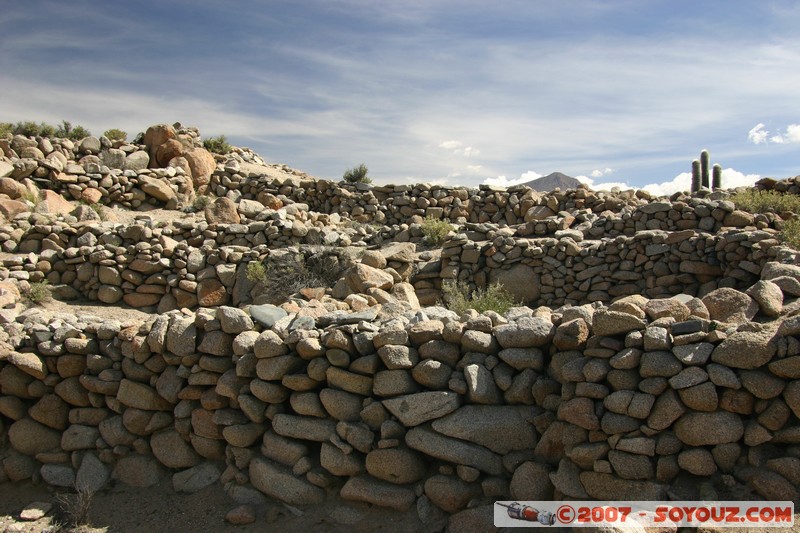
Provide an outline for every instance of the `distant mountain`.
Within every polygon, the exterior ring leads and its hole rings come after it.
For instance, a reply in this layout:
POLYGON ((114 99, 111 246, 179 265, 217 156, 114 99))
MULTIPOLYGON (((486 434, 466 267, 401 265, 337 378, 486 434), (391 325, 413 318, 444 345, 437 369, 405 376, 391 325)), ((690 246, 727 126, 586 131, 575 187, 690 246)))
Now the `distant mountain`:
POLYGON ((554 172, 546 176, 522 184, 530 187, 535 190, 541 192, 549 192, 559 187, 561 190, 574 189, 580 184, 580 181, 574 178, 559 172, 554 172))

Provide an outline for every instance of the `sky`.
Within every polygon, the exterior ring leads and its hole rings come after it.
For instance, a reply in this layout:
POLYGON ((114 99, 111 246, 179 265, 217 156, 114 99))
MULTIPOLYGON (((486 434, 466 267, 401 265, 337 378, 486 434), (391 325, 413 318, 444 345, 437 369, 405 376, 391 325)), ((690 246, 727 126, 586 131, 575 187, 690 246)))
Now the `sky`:
POLYGON ((199 128, 203 137, 225 135, 232 144, 251 147, 269 162, 286 164, 318 177, 339 180, 346 169, 365 162, 375 183, 514 184, 559 170, 597 188, 644 188, 663 195, 689 186, 691 163, 705 148, 722 168, 725 186, 747 185, 764 176, 783 178, 800 174, 800 3, 793 0, 570 0, 323 0, 215 1, 197 0, 110 2, 28 0, 4 3, 0 24, 0 121, 73 122, 98 134, 113 127, 129 132, 129 139, 152 124, 177 122, 199 128))

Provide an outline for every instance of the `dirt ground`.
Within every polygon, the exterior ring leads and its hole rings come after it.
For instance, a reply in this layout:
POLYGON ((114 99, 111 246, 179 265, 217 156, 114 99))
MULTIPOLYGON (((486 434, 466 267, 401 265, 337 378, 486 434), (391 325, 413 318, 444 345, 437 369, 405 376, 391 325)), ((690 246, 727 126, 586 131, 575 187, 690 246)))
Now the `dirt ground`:
MULTIPOLYGON (((88 527, 80 529, 81 533, 198 532, 240 533, 269 531, 274 532, 332 533, 337 532, 364 533, 368 532, 441 531, 444 523, 440 522, 438 528, 427 527, 420 522, 415 509, 402 513, 355 502, 345 502, 336 498, 329 498, 323 505, 300 508, 290 508, 275 500, 259 506, 254 506, 256 522, 246 525, 233 525, 225 521, 225 514, 240 505, 227 496, 220 485, 215 484, 194 494, 182 494, 174 492, 168 479, 158 485, 145 489, 133 488, 120 484, 96 493, 92 501, 88 527)), ((0 533, 46 533, 53 524, 53 517, 58 500, 58 492, 45 486, 24 482, 14 484, 8 483, 0 485, 0 533), (42 519, 31 522, 18 521, 20 511, 32 502, 50 502, 55 508, 42 519)))

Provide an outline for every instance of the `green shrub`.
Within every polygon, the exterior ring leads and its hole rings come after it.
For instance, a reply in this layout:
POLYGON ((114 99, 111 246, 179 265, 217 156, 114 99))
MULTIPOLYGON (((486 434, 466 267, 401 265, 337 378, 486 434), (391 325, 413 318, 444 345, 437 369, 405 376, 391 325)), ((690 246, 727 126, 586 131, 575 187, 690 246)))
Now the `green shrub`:
POLYGON ((428 244, 435 246, 440 246, 444 242, 447 235, 453 228, 447 221, 429 216, 425 218, 421 225, 421 229, 425 240, 428 244))
POLYGON ((39 282, 33 282, 29 284, 29 287, 25 293, 26 298, 33 304, 39 304, 49 299, 50 297, 50 289, 47 281, 43 281, 39 282))
POLYGON ((793 218, 784 222, 783 227, 779 235, 782 241, 787 245, 797 250, 800 250, 800 218, 793 218))
POLYGON ((86 137, 90 136, 91 134, 88 130, 81 126, 74 126, 68 121, 62 120, 62 124, 55 129, 55 136, 69 139, 75 141, 79 141, 86 137))
POLYGON ((232 146, 228 143, 226 137, 223 135, 216 137, 211 137, 204 140, 203 143, 204 148, 210 152, 216 153, 224 155, 228 153, 232 150, 232 146))
POLYGON ((0 122, 0 137, 6 137, 10 135, 13 135, 14 125, 11 123, 4 122, 0 122))
POLYGON ((471 293, 467 283, 460 281, 444 283, 442 288, 443 294, 443 301, 446 307, 460 316, 469 309, 473 309, 481 313, 488 311, 494 311, 503 316, 511 307, 519 305, 508 291, 500 284, 492 284, 486 290, 479 288, 471 293))
POLYGON ((199 194, 195 196, 193 201, 191 205, 186 205, 183 209, 184 212, 191 213, 203 211, 213 200, 211 196, 206 194, 199 194))
POLYGON ((127 134, 126 132, 116 128, 113 128, 105 131, 103 135, 112 141, 125 141, 127 138, 127 134))
POLYGON ((358 166, 347 170, 343 173, 343 180, 349 183, 372 183, 372 179, 367 176, 368 172, 367 166, 363 163, 358 166))
POLYGON ((737 192, 731 198, 737 208, 752 213, 757 213, 774 212, 779 214, 785 212, 789 212, 800 213, 800 196, 792 194, 787 194, 772 190, 769 191, 748 189, 746 190, 737 192))
POLYGON ((246 271, 246 276, 248 280, 252 283, 264 283, 267 277, 266 274, 266 268, 262 262, 253 261, 247 264, 246 271))

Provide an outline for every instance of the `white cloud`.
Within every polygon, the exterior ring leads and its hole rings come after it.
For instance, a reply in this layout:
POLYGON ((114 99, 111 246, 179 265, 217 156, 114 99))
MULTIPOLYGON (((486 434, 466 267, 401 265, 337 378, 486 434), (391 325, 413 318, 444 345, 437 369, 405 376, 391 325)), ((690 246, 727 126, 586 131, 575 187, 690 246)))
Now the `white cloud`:
POLYGON ((469 171, 474 173, 478 172, 483 168, 482 165, 468 165, 467 168, 469 171))
POLYGON ((598 191, 610 191, 615 188, 622 190, 626 190, 632 188, 627 183, 621 182, 607 182, 595 183, 594 179, 588 176, 580 175, 575 178, 582 183, 585 184, 593 190, 598 191))
POLYGON ((767 142, 768 131, 764 129, 765 127, 764 123, 759 123, 748 132, 748 140, 754 144, 766 144, 767 142))
POLYGON ((510 179, 503 175, 498 176, 495 178, 488 178, 484 180, 483 184, 508 188, 509 187, 527 182, 541 177, 541 174, 529 171, 521 175, 520 178, 510 179))
POLYGON ((612 174, 612 173, 616 170, 611 168, 607 167, 606 168, 593 170, 591 173, 591 177, 596 178, 597 178, 612 174))
POLYGON ((437 146, 441 148, 448 150, 454 150, 459 148, 464 144, 460 141, 454 140, 450 140, 442 142, 437 146))
POLYGON ((791 124, 787 126, 784 133, 777 133, 769 137, 769 131, 765 129, 764 123, 759 123, 748 132, 748 140, 754 144, 766 144, 770 143, 775 144, 800 144, 800 124, 791 124))
POLYGON ((466 157, 472 157, 476 156, 480 154, 480 150, 474 148, 470 146, 468 146, 461 150, 455 150, 454 154, 459 155, 463 155, 466 157))
MULTIPOLYGON (((656 184, 649 184, 641 188, 656 196, 668 196, 680 191, 691 191, 691 172, 684 172, 675 177, 673 180, 656 184)), ((752 185, 762 177, 756 174, 744 174, 731 168, 727 168, 722 170, 722 186, 726 189, 752 185)))
POLYGON ((784 134, 777 134, 770 138, 770 142, 778 144, 800 144, 800 124, 792 124, 787 126, 786 130, 784 134))

